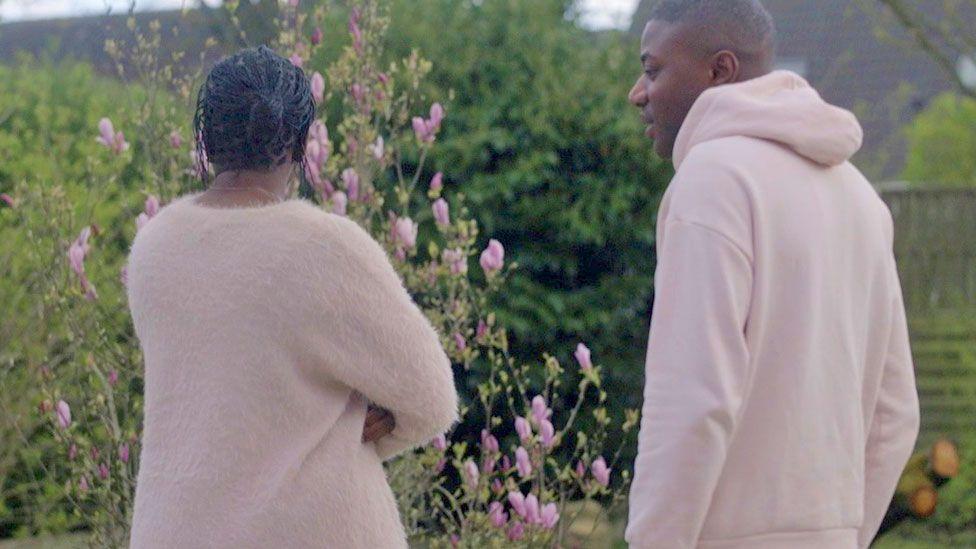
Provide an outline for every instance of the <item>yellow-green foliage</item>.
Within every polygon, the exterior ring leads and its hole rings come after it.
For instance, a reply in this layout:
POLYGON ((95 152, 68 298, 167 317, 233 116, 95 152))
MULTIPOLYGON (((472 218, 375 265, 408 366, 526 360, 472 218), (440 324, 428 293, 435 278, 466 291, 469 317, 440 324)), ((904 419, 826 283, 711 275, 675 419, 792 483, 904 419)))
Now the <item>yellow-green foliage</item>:
POLYGON ((976 187, 976 100, 957 96, 953 94, 944 94, 936 99, 926 110, 917 117, 907 129, 910 150, 904 177, 914 183, 938 186, 967 187, 976 187))

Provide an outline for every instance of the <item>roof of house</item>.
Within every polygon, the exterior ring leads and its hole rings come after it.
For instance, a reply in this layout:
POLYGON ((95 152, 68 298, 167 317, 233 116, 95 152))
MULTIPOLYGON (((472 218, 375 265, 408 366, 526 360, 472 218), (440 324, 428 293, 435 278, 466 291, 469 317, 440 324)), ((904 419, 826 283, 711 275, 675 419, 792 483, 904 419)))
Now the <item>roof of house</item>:
MULTIPOLYGON (((886 179, 896 177, 903 169, 906 146, 901 129, 938 94, 953 89, 949 77, 928 56, 913 46, 905 32, 888 18, 861 3, 844 0, 762 0, 774 19, 777 30, 777 56, 780 66, 798 69, 829 102, 854 111, 865 128, 865 145, 855 160, 871 177, 886 179)), ((632 20, 631 32, 640 33, 656 0, 642 0, 632 20)), ((923 0, 923 5, 934 0, 923 0)))

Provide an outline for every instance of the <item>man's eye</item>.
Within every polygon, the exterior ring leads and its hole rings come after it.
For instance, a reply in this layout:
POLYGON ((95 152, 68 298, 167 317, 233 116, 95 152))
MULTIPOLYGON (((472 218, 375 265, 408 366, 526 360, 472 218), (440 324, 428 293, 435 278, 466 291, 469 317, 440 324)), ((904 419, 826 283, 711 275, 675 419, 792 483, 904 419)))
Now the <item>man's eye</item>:
POLYGON ((659 69, 655 68, 646 68, 645 71, 644 71, 648 78, 653 79, 658 75, 659 69))

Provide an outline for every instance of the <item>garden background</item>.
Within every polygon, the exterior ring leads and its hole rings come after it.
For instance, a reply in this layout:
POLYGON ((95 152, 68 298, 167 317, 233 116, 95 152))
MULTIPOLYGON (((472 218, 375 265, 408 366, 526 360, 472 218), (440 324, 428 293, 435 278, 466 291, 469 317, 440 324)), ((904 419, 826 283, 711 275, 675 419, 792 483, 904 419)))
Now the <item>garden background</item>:
MULTIPOLYGON (((492 238, 504 243, 511 269, 505 271, 505 285, 485 294, 512 361, 531 369, 548 369, 547 352, 567 370, 575 368, 577 343, 585 341, 600 369, 603 396, 583 399, 581 430, 598 429, 601 409, 620 423, 640 404, 645 346, 653 298, 654 226, 657 203, 672 173, 669 165, 653 157, 635 111, 626 104, 626 93, 639 71, 636 35, 624 30, 591 30, 569 0, 392 0, 382 3, 389 27, 371 39, 382 43, 378 67, 418 54, 431 63, 418 65, 413 115, 426 116, 429 103, 440 102, 448 113, 426 157, 406 155, 401 163, 425 182, 438 171, 479 231, 453 238, 480 252, 492 238)), ((85 363, 92 351, 74 340, 77 322, 95 318, 126 326, 122 287, 99 287, 101 311, 75 314, 82 297, 56 291, 71 281, 66 254, 81 227, 94 223, 99 228, 98 247, 114 259, 90 268, 92 278, 114 279, 149 191, 162 153, 174 165, 168 191, 193 188, 188 151, 160 153, 174 129, 190 140, 187 95, 213 60, 237 48, 276 40, 287 2, 261 1, 179 11, 89 18, 89 34, 72 34, 72 23, 0 25, 0 191, 11 198, 0 209, 0 539, 79 533, 64 543, 84 543, 94 521, 71 496, 74 469, 57 467, 67 451, 52 419, 50 377, 60 364, 85 363), (113 157, 96 139, 101 118, 110 117, 130 138, 132 149, 113 157)), ((954 440, 962 457, 959 476, 942 488, 934 515, 901 523, 878 543, 885 547, 968 547, 976 544, 976 163, 976 101, 965 77, 965 55, 955 55, 947 35, 963 37, 962 51, 976 52, 976 34, 958 33, 930 15, 935 7, 946 18, 971 16, 972 2, 877 2, 860 3, 876 34, 890 34, 889 47, 936 68, 945 88, 858 160, 891 207, 896 220, 897 250, 909 311, 923 410, 922 449, 944 435, 954 440)), ((351 45, 348 5, 302 1, 296 9, 308 17, 298 35, 308 37, 320 27, 322 40, 304 61, 310 69, 340 66, 351 45)), ((623 510, 610 492, 591 495, 610 512, 591 518, 597 536, 570 535, 567 542, 599 546, 619 544, 623 510)), ((622 439, 611 487, 622 489, 635 452, 633 439, 622 439)), ((473 413, 452 439, 476 445, 484 418, 473 413)), ((323 120, 347 121, 348 101, 338 96, 322 103, 323 120)), ((477 400, 482 377, 462 376, 468 400, 477 400)), ((557 414, 574 409, 574 394, 549 402, 557 414)), ((464 485, 465 449, 449 485, 464 485)), ((141 387, 135 370, 121 389, 138 395, 141 387)), ((862 105, 849 105, 865 119, 885 115, 862 105)), ((503 445, 520 437, 510 426, 497 433, 503 445)), ((382 163, 376 170, 379 183, 395 168, 382 163)), ((478 361, 457 349, 456 362, 478 361)), ((327 85, 343 79, 333 72, 327 85)), ((315 188, 301 191, 316 200, 315 188)))

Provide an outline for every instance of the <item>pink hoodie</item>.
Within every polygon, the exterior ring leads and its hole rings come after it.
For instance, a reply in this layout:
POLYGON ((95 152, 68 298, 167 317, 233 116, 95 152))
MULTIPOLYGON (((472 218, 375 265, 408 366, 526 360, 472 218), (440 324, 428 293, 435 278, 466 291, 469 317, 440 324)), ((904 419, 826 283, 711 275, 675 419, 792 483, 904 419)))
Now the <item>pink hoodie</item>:
POLYGON ((843 549, 868 546, 881 521, 918 433, 919 413, 904 310, 892 249, 893 229, 889 211, 865 178, 847 161, 860 146, 863 131, 851 113, 825 103, 803 79, 791 72, 777 72, 751 81, 709 89, 695 103, 677 137, 674 157, 677 173, 664 198, 659 215, 655 306, 648 346, 643 414, 626 538, 633 548, 843 549))

